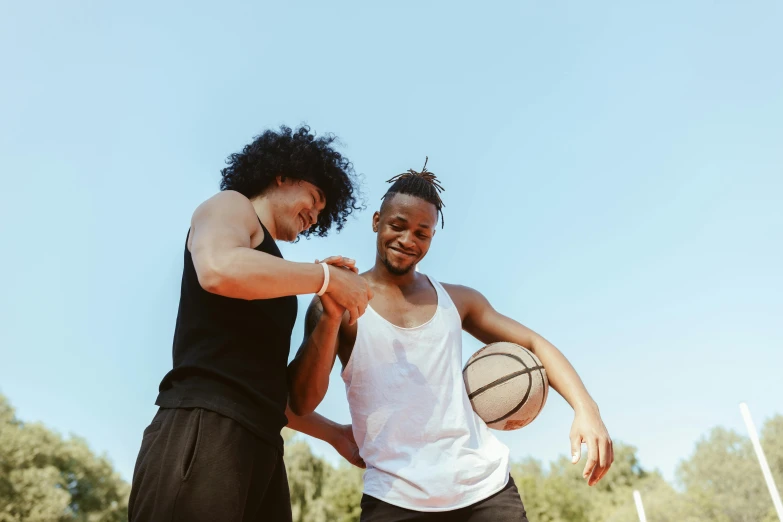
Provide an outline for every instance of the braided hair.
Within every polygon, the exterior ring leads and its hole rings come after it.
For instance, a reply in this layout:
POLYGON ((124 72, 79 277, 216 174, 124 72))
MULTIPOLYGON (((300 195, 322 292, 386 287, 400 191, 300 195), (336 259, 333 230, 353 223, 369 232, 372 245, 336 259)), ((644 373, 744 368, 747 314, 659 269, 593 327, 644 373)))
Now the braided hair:
POLYGON ((442 228, 445 224, 442 209, 445 206, 440 197, 440 192, 445 190, 441 185, 434 173, 427 171, 427 167, 428 157, 426 157, 423 169, 419 172, 412 169, 393 177, 386 182, 393 184, 382 197, 381 200, 391 200, 390 196, 397 194, 408 194, 419 198, 433 204, 441 218, 442 228))

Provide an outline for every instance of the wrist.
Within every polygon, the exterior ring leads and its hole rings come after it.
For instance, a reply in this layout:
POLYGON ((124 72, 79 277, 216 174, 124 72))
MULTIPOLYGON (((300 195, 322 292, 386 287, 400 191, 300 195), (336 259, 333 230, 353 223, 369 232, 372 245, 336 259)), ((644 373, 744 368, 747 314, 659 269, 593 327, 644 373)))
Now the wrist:
POLYGON ((337 443, 341 436, 341 431, 342 425, 330 420, 327 420, 324 426, 324 437, 322 440, 333 446, 337 443))
POLYGON ((324 274, 322 266, 320 264, 303 262, 298 264, 301 266, 301 271, 293 276, 307 282, 307 290, 302 292, 305 293, 317 294, 324 282, 324 274))
POLYGON ((325 324, 329 326, 334 326, 339 327, 343 317, 343 312, 338 315, 333 315, 324 311, 319 320, 325 324))
POLYGON ((574 410, 575 414, 599 414, 599 409, 597 403, 589 397, 575 402, 572 406, 574 410))

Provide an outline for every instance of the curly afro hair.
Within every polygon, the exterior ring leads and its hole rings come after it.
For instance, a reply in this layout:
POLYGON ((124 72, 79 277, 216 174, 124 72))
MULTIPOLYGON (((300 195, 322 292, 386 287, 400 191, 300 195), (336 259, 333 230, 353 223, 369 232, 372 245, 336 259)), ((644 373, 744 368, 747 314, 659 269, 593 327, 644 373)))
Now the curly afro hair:
POLYGON ((306 237, 313 235, 324 237, 334 224, 338 232, 342 229, 349 215, 363 208, 357 200, 360 196, 358 184, 351 162, 333 148, 333 144, 339 143, 337 137, 331 134, 317 137, 306 124, 294 131, 286 126, 281 126, 278 132, 268 130, 258 136, 239 153, 231 154, 226 161, 228 166, 222 170, 221 190, 234 190, 249 198, 262 194, 273 182, 277 176, 308 181, 321 189, 325 193, 326 205, 313 226, 301 234, 306 237))

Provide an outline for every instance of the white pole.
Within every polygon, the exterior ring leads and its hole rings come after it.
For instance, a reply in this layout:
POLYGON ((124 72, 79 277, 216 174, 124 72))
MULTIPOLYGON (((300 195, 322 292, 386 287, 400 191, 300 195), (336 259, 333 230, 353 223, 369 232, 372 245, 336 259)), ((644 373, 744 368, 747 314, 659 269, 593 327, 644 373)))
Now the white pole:
POLYGON ((760 444, 756 429, 750 414, 747 404, 743 402, 740 405, 740 410, 745 423, 758 460, 775 508, 779 520, 783 522, 783 506, 780 495, 777 489, 767 461, 760 444))
POLYGON ((640 522, 647 522, 645 513, 640 493, 638 490, 634 490, 633 495, 636 507, 640 522))

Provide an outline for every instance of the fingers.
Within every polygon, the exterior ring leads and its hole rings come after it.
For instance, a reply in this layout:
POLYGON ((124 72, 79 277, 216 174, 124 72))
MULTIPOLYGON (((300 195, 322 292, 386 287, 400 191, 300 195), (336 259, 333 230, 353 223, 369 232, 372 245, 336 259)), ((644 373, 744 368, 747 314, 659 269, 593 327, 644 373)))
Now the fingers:
POLYGON ((581 458, 581 437, 577 435, 570 435, 571 447, 571 460, 572 464, 576 464, 581 458))
POLYGON ((345 269, 353 275, 348 275, 340 270, 331 271, 332 281, 327 289, 327 293, 331 293, 335 303, 349 312, 349 325, 354 325, 365 312, 373 293, 368 283, 362 277, 357 277, 358 269, 355 265, 355 260, 341 256, 332 256, 321 261, 315 259, 316 263, 322 262, 332 266, 345 269))
POLYGON ((331 256, 321 260, 316 260, 317 263, 323 262, 329 264, 341 263, 342 264, 344 258, 341 256, 331 256))
POLYGON ((315 263, 323 263, 348 269, 358 274, 358 269, 356 266, 356 260, 342 256, 331 256, 322 260, 315 259, 315 263))
POLYGON ((600 439, 599 443, 601 455, 599 461, 601 468, 600 474, 596 477, 595 482, 596 483, 602 479, 608 472, 614 460, 613 443, 608 437, 600 439))
POLYGON ((358 305, 355 307, 348 309, 350 315, 349 324, 351 325, 355 324, 359 317, 361 317, 365 313, 367 306, 367 302, 363 305, 358 305))
POLYGON ((598 483, 607 473, 613 462, 614 458, 613 445, 611 439, 607 436, 601 436, 595 439, 595 443, 598 453, 598 458, 596 466, 586 478, 590 487, 598 483))
POLYGON ((591 438, 587 440, 588 450, 588 458, 583 473, 583 478, 587 479, 590 486, 591 482, 594 478, 593 475, 598 465, 599 457, 599 453, 598 442, 596 438, 591 438))
POLYGON ((355 308, 348 309, 349 313, 349 325, 354 325, 362 314, 359 309, 358 307, 353 307, 355 308))
POLYGON ((353 464, 358 467, 364 469, 366 469, 366 465, 362 458, 359 456, 358 451, 355 455, 355 460, 354 458, 353 464))

